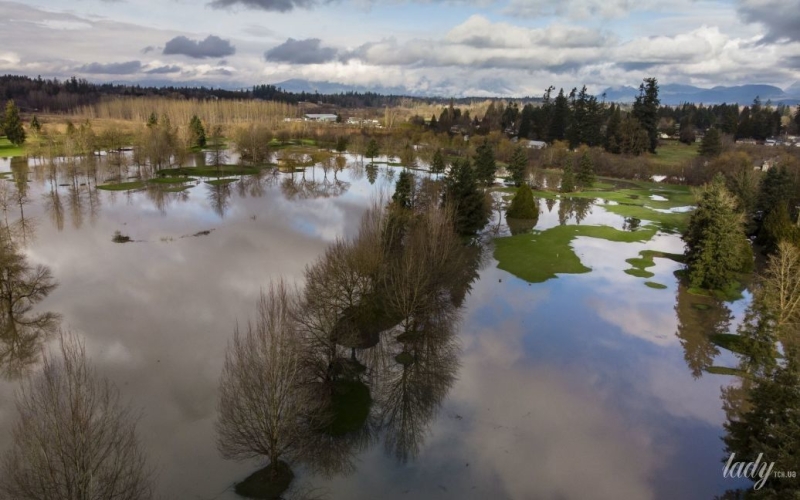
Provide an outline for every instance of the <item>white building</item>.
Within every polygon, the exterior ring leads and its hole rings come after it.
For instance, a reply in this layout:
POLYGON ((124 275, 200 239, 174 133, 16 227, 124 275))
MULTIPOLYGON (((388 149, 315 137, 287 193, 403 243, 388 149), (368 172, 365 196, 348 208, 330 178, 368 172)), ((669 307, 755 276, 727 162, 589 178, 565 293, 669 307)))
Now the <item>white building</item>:
POLYGON ((304 114, 304 121, 330 122, 336 122, 337 118, 337 114, 304 114))
POLYGON ((530 140, 524 145, 528 148, 538 149, 542 149, 546 147, 547 143, 543 141, 534 140, 530 140))

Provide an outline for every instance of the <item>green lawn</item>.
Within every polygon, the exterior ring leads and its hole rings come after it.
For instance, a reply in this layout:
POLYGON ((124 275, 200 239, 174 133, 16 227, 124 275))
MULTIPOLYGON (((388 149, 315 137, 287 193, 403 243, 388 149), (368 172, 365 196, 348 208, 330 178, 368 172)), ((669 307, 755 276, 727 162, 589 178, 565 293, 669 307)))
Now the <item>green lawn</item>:
POLYGON ((657 149, 655 155, 649 155, 650 161, 658 165, 673 166, 681 165, 687 161, 698 156, 698 150, 699 144, 695 143, 687 145, 678 141, 663 141, 657 149))
POLYGON ((96 188, 109 191, 125 191, 141 189, 145 187, 146 183, 143 181, 134 181, 132 182, 127 182, 108 184, 100 185, 96 188))
POLYGON ((4 136, 0 136, 0 157, 10 157, 25 156, 25 150, 24 146, 19 147, 14 145, 4 136))
POLYGON ((572 249, 570 244, 575 237, 584 236, 604 239, 616 242, 642 242, 650 240, 656 232, 656 227, 647 226, 635 231, 621 231, 608 226, 563 225, 543 231, 495 239, 494 257, 498 260, 498 267, 528 282, 537 283, 553 278, 558 274, 577 274, 589 272, 591 269, 583 265, 572 249))

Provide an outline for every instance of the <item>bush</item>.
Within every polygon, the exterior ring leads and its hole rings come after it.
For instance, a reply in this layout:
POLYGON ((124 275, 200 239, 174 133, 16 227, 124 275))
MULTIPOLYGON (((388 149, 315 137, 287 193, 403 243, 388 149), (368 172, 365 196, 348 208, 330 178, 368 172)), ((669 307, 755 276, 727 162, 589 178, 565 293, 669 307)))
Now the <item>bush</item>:
POLYGON ((538 218, 538 208, 531 189, 527 184, 522 184, 515 195, 506 213, 506 218, 517 219, 534 219, 538 218))

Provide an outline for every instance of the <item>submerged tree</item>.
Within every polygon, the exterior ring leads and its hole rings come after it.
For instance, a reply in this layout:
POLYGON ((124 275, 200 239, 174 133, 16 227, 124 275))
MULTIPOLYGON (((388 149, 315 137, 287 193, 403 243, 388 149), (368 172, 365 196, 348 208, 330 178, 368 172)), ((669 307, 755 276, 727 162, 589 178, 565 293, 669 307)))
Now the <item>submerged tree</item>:
POLYGON ((744 234, 744 217, 738 206, 736 198, 726 189, 724 176, 718 174, 711 183, 706 185, 699 191, 697 208, 692 214, 687 232, 682 236, 687 246, 685 251, 688 277, 692 286, 701 288, 722 290, 734 283, 737 273, 752 267, 752 251, 748 241, 744 234))
POLYGON ((581 188, 591 188, 596 180, 594 169, 594 165, 588 151, 584 151, 580 158, 578 170, 576 178, 576 184, 581 188))
POLYGON ((224 458, 238 460, 261 458, 269 460, 264 477, 267 483, 288 486, 293 474, 286 463, 299 455, 304 436, 301 430, 309 403, 306 380, 302 362, 302 342, 294 316, 294 298, 286 283, 280 281, 270 285, 269 289, 260 296, 256 321, 248 324, 246 332, 242 333, 236 327, 232 344, 227 349, 224 367, 220 382, 218 410, 219 414, 216 425, 218 447, 224 458))
POLYGON ((446 166, 444 156, 441 149, 437 149, 434 154, 432 160, 430 169, 431 173, 436 174, 440 174, 445 172, 446 166))
POLYGON ((373 164, 374 162, 374 158, 378 156, 380 152, 379 146, 377 142, 374 138, 371 138, 367 145, 365 155, 370 159, 370 163, 373 164))
POLYGON ((145 500, 153 497, 153 481, 136 433, 136 417, 128 406, 122 403, 117 389, 106 379, 98 375, 89 363, 82 343, 68 333, 62 334, 59 354, 44 355, 43 370, 39 375, 23 384, 16 401, 18 419, 13 434, 13 443, 2 464, 0 492, 16 500, 64 499, 69 500, 145 500))
POLYGON ((572 161, 570 158, 567 163, 564 169, 560 185, 560 192, 565 193, 570 193, 575 191, 575 176, 573 172, 572 161))
POLYGON ((534 219, 538 218, 538 207, 532 191, 527 184, 522 184, 516 192, 506 213, 507 219, 534 219))
POLYGON ((443 194, 443 202, 445 206, 452 206, 455 218, 455 228, 458 233, 464 235, 471 235, 478 231, 486 224, 489 214, 486 199, 479 189, 475 177, 474 171, 468 159, 454 162, 445 180, 445 188, 443 194))
POLYGON ((395 191, 392 197, 395 206, 405 209, 409 209, 413 207, 415 195, 415 175, 409 171, 405 170, 400 173, 397 181, 395 191))

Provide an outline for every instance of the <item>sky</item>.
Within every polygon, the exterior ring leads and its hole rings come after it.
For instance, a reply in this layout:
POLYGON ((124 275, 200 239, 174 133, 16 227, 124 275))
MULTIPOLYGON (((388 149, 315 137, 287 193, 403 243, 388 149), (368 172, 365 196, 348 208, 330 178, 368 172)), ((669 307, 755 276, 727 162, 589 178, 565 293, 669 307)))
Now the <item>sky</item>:
POLYGON ((703 87, 759 83, 785 88, 800 80, 800 0, 257 0, 27 0, 23 3, 0 0, 0 73, 61 78, 75 76, 98 82, 136 82, 144 84, 200 84, 236 88, 295 79, 332 82, 373 88, 403 88, 410 92, 451 96, 540 96, 549 85, 568 89, 586 84, 591 93, 625 85, 637 86, 643 78, 656 77, 662 83, 692 84, 703 87))

